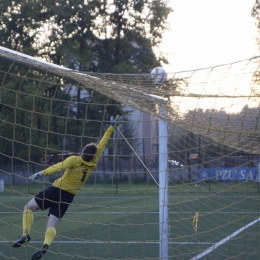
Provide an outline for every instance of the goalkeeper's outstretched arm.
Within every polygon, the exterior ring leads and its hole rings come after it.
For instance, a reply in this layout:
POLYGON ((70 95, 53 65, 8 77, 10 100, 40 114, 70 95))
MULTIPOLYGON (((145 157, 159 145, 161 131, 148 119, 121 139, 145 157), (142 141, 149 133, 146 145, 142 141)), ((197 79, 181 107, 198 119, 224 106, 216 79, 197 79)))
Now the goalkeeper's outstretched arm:
POLYGON ((111 116, 110 125, 108 129, 107 129, 99 143, 97 148, 97 152, 94 159, 96 164, 98 162, 109 140, 111 136, 116 129, 118 127, 122 120, 122 117, 118 115, 117 115, 115 119, 112 117, 111 116))

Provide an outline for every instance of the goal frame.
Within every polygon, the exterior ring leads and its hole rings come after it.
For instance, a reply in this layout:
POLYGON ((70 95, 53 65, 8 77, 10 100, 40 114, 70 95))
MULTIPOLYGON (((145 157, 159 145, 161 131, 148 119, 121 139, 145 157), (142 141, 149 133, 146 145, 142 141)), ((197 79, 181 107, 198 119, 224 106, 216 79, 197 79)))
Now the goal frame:
MULTIPOLYGON (((169 234, 168 213, 168 150, 167 146, 168 140, 167 134, 168 130, 168 124, 165 120, 159 119, 159 188, 159 231, 159 259, 168 260, 168 238, 169 234)), ((11 60, 18 63, 27 64, 34 68, 39 68, 45 70, 51 70, 52 73, 62 77, 67 71, 66 77, 74 80, 83 77, 93 77, 78 71, 73 70, 36 58, 30 56, 16 51, 11 50, 7 48, 0 46, 0 56, 11 60)), ((140 93, 147 96, 152 99, 159 101, 165 104, 168 102, 167 99, 162 98, 158 96, 140 93)), ((167 113, 164 108, 159 108, 159 115, 163 118, 164 114, 167 113)), ((131 101, 128 105, 132 105, 131 101)), ((84 81, 82 84, 84 85, 84 81)))

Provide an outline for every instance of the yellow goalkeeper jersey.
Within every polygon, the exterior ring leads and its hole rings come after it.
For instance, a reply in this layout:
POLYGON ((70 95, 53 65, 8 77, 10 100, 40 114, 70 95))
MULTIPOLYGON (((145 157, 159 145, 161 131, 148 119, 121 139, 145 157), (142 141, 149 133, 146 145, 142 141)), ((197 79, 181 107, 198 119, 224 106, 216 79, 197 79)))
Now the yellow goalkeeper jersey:
POLYGON ((85 161, 81 156, 71 156, 67 158, 62 162, 61 162, 49 167, 42 171, 43 175, 50 175, 65 170, 64 174, 59 178, 54 181, 53 186, 57 187, 61 189, 69 192, 76 195, 81 188, 82 188, 92 172, 96 166, 101 156, 108 141, 115 129, 112 125, 107 130, 99 143, 97 147, 97 152, 93 160, 89 162, 85 161))

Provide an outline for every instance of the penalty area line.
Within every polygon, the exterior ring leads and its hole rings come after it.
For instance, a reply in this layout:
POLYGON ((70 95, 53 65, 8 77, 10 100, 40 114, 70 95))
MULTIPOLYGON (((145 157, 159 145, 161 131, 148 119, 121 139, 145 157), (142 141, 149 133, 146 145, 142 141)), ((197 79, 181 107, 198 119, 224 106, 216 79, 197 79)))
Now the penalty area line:
MULTIPOLYGON (((54 241, 51 243, 58 244, 160 244, 160 242, 158 241, 54 241)), ((169 242, 169 244, 174 245, 205 245, 214 244, 211 242, 169 242)), ((33 244, 42 244, 42 241, 31 241, 28 243, 33 244)), ((9 241, 0 241, 0 243, 9 243, 11 242, 9 241)), ((10 241, 13 243, 17 242, 15 241, 10 241)))
POLYGON ((218 242, 214 244, 210 247, 201 253, 196 256, 192 258, 190 259, 192 260, 197 260, 201 258, 210 253, 218 247, 225 243, 243 231, 249 227, 260 221, 260 218, 259 218, 239 229, 230 235, 218 242))

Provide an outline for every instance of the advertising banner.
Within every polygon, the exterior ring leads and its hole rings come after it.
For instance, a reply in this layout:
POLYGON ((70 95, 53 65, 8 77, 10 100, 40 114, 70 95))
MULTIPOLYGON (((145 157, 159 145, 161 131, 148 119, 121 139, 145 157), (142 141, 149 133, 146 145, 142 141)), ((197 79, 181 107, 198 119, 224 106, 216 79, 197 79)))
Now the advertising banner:
POLYGON ((204 180, 209 179, 223 181, 231 181, 235 180, 240 181, 251 180, 258 181, 258 173, 256 168, 254 167, 240 167, 238 168, 215 168, 199 169, 199 180, 204 180))

